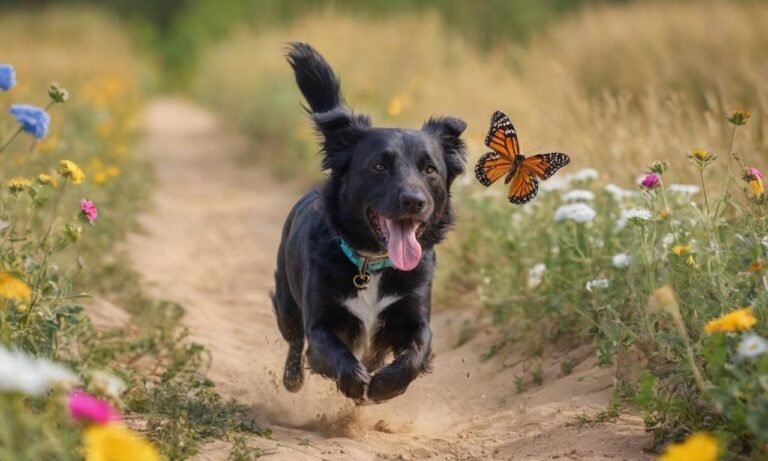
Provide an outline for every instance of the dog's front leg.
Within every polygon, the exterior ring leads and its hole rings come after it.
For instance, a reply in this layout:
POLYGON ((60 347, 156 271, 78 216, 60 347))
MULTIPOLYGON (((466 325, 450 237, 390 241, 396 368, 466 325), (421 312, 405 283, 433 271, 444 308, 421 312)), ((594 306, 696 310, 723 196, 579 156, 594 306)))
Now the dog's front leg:
POLYGON ((312 370, 328 378, 335 380, 338 388, 344 395, 360 402, 364 398, 366 388, 370 380, 370 376, 365 368, 355 357, 334 331, 322 326, 317 326, 309 329, 307 336, 309 346, 307 356, 309 365, 312 370))
POLYGON ((405 392, 408 386, 419 374, 430 371, 431 343, 432 334, 428 322, 419 321, 407 329, 410 333, 403 344, 396 350, 395 360, 385 367, 376 372, 372 378, 368 390, 368 398, 376 402, 388 400, 405 392))

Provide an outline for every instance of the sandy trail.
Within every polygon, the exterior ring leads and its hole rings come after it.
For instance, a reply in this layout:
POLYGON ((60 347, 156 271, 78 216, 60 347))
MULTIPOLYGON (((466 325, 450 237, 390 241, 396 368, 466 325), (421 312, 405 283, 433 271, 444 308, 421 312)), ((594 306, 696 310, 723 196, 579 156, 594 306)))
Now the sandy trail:
MULTIPOLYGON (((332 383, 312 374, 299 394, 290 394, 279 384, 287 348, 278 331, 268 296, 282 221, 300 190, 274 181, 266 172, 237 162, 247 144, 210 113, 190 103, 174 99, 158 99, 148 105, 146 153, 155 162, 159 183, 153 210, 140 218, 145 232, 131 238, 129 245, 135 267, 143 274, 146 286, 153 295, 181 303, 187 309, 186 321, 195 339, 209 348, 214 356, 210 374, 222 393, 254 406, 275 435, 273 441, 253 437, 253 445, 274 449, 269 460, 356 460, 621 459, 648 459, 641 449, 649 444, 639 418, 622 417, 618 423, 577 428, 564 425, 577 413, 593 413, 605 406, 614 385, 611 370, 596 368, 588 350, 571 351, 570 357, 583 357, 570 376, 560 377, 559 361, 565 357, 553 357, 544 364, 544 383, 526 392, 516 393, 514 376, 529 376, 525 364, 513 356, 481 362, 480 355, 488 348, 493 335, 484 332, 457 349, 459 327, 469 314, 438 310, 433 321, 436 355, 433 373, 418 379, 404 395, 382 405, 357 408, 337 393, 332 383)), ((224 441, 209 444, 197 460, 227 460, 229 445, 224 441)))

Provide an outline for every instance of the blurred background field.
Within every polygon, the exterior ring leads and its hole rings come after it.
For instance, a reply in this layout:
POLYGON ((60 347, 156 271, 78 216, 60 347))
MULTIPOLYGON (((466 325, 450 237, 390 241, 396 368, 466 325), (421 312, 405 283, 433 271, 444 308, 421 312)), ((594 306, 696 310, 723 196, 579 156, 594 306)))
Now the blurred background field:
MULTIPOLYGON (((16 65, 19 84, 11 93, 0 93, 0 104, 24 101, 44 105, 46 84, 55 80, 72 92, 71 104, 52 108, 52 135, 31 147, 18 141, 0 160, 4 180, 16 175, 52 170, 65 156, 81 164, 88 175, 87 192, 108 207, 84 250, 96 267, 82 282, 128 304, 135 293, 119 285, 126 275, 112 245, 129 229, 151 186, 152 173, 136 148, 141 136, 138 119, 144 100, 161 93, 181 94, 212 108, 233 127, 248 134, 252 145, 243 161, 264 165, 283 180, 307 186, 321 180, 317 141, 282 53, 287 41, 307 41, 325 55, 340 75, 347 103, 356 111, 370 114, 376 125, 418 128, 432 114, 455 115, 469 122, 465 136, 470 152, 468 173, 454 189, 460 222, 442 252, 436 295, 441 308, 484 307, 497 326, 500 351, 507 342, 522 341, 532 356, 582 343, 591 343, 606 366, 634 348, 656 361, 650 376, 626 378, 661 442, 698 429, 725 431, 724 439, 743 448, 768 439, 756 429, 768 418, 768 397, 750 406, 764 408, 748 421, 747 411, 730 419, 701 410, 680 410, 699 397, 682 336, 668 332, 669 320, 656 321, 644 311, 653 290, 669 282, 680 295, 683 314, 699 362, 724 364, 728 339, 715 344, 700 332, 705 321, 738 304, 764 304, 757 316, 766 323, 764 279, 745 279, 744 269, 767 258, 757 240, 765 233, 765 206, 747 195, 737 170, 732 195, 722 194, 731 149, 748 165, 768 168, 768 1, 493 0, 484 2, 407 0, 331 1, 288 0, 58 1, 33 0, 22 3, 0 0, 0 62, 16 65), (524 153, 564 150, 573 160, 560 176, 592 167, 598 172, 542 192, 532 205, 520 208, 507 204, 501 184, 483 190, 470 175, 475 161, 481 154, 491 112, 503 109, 516 125, 524 153), (655 159, 669 164, 663 182, 705 185, 726 211, 714 219, 705 211, 701 195, 639 195, 637 179, 655 159), (587 225, 555 222, 553 212, 567 201, 559 196, 569 187, 592 191, 598 216, 587 225), (646 227, 614 230, 623 209, 646 206, 653 215, 646 227), (719 157, 701 176, 689 161, 690 149, 705 149, 719 157), (751 117, 735 136, 726 117, 735 109, 749 110, 751 117), (692 245, 693 266, 670 253, 675 246, 692 245), (630 268, 614 266, 612 255, 626 253, 639 262, 630 268), (631 192, 619 201, 604 189, 609 182, 631 192), (586 283, 604 279, 612 285, 605 291, 584 288, 586 283), (531 283, 533 268, 544 263, 547 273, 531 283), (667 206, 674 212, 672 222, 658 215, 667 206), (670 368, 683 370, 669 379, 670 368)), ((757 384, 742 377, 729 382, 721 366, 706 377, 721 387, 759 389, 757 384)), ((519 379, 518 390, 536 384, 535 372, 519 379)), ((133 396, 133 408, 147 410, 148 396, 133 396)), ((0 119, 0 133, 7 134, 15 127, 9 117, 0 119)), ((712 406, 741 406, 722 396, 712 406)))

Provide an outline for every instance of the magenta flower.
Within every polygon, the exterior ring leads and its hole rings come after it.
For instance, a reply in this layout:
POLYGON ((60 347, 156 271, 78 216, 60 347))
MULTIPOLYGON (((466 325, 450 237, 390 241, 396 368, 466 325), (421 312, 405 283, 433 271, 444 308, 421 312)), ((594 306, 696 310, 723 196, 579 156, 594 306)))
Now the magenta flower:
POLYGON ((69 407, 70 417, 75 420, 79 420, 99 424, 106 424, 112 421, 121 420, 118 412, 107 402, 82 391, 75 391, 69 394, 69 407))
POLYGON ((763 179, 763 174, 758 168, 754 167, 751 167, 747 169, 747 174, 755 179, 763 179))
POLYGON ((95 224, 94 223, 98 217, 98 211, 93 201, 85 199, 81 199, 80 204, 81 216, 91 224, 95 224))
POLYGON ((640 182, 640 187, 647 189, 653 189, 659 186, 660 182, 660 178, 657 174, 649 173, 644 176, 640 182))

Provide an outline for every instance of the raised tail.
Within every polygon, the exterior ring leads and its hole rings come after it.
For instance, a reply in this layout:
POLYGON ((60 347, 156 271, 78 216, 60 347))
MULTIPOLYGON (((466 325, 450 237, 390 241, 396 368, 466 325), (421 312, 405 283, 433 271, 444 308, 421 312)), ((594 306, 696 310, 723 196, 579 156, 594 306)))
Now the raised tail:
POLYGON ((294 42, 287 45, 286 58, 294 71, 297 84, 308 103, 312 113, 324 113, 339 107, 343 104, 340 88, 340 81, 328 63, 316 50, 306 43, 294 42))

